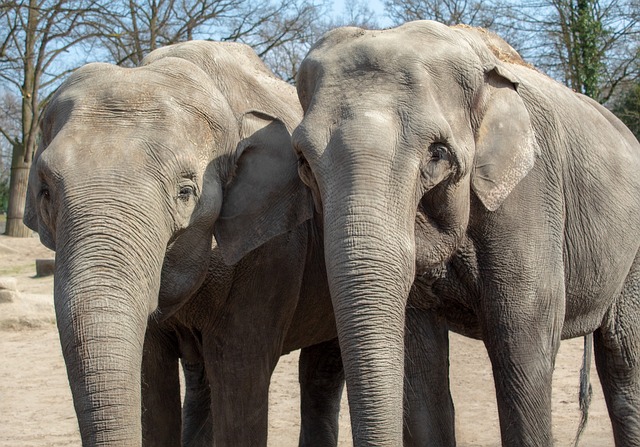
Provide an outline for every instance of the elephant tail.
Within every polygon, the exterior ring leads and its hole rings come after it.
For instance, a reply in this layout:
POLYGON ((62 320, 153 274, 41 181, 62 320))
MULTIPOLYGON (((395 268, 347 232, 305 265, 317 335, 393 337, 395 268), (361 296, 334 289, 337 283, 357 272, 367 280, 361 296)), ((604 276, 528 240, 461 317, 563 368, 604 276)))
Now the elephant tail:
POLYGON ((582 366, 580 372, 579 406, 581 411, 581 416, 576 436, 574 442, 574 447, 578 447, 579 441, 588 421, 588 413, 592 397, 592 387, 590 381, 590 376, 591 360, 593 352, 593 334, 590 333, 584 336, 584 349, 582 366))

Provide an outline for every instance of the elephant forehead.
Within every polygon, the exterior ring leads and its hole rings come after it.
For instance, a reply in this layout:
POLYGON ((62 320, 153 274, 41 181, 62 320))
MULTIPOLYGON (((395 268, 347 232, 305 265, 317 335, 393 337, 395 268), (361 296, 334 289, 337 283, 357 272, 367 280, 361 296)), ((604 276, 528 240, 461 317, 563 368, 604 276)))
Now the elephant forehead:
POLYGON ((382 65, 399 60, 410 60, 412 55, 419 58, 426 56, 434 46, 442 47, 447 46, 451 50, 461 46, 449 28, 435 22, 414 22, 404 26, 383 30, 360 30, 350 33, 351 28, 344 28, 328 33, 324 39, 308 53, 313 57, 322 60, 333 60, 348 64, 350 60, 357 64, 361 61, 382 65))
POLYGON ((63 108, 72 109, 77 112, 95 113, 107 118, 123 115, 132 119, 147 117, 156 120, 188 110, 197 110, 211 115, 213 109, 224 108, 224 101, 220 92, 212 88, 205 75, 192 64, 184 61, 170 59, 157 62, 148 66, 133 68, 114 67, 107 64, 91 64, 78 70, 61 87, 52 100, 54 113, 63 108))
POLYGON ((123 128, 143 126, 147 123, 156 123, 160 121, 167 121, 175 114, 175 106, 169 96, 155 92, 147 86, 139 86, 134 83, 114 82, 96 82, 91 88, 75 83, 69 88, 62 88, 50 103, 44 118, 53 127, 52 132, 57 133, 67 122, 71 121, 78 125, 84 125, 97 127, 118 125, 123 128))
POLYGON ((197 104, 189 106, 189 98, 180 98, 167 93, 154 92, 147 87, 140 88, 117 84, 107 83, 98 86, 85 94, 82 89, 76 88, 65 90, 55 97, 49 106, 43 120, 44 139, 45 145, 64 129, 75 134, 84 141, 109 141, 114 139, 127 140, 145 139, 159 141, 170 147, 172 143, 181 144, 190 143, 201 146, 212 140, 211 112, 197 108, 197 104))
POLYGON ((81 168, 84 175, 101 170, 117 170, 125 175, 129 172, 173 166, 175 171, 181 171, 186 168, 195 169, 199 162, 196 151, 189 149, 189 143, 182 139, 178 139, 170 133, 159 130, 155 136, 118 131, 101 132, 89 127, 81 129, 67 128, 58 134, 43 152, 43 156, 50 168, 61 174, 75 172, 81 168))
POLYGON ((479 58, 466 41, 448 27, 434 22, 423 21, 411 23, 397 28, 386 30, 361 30, 357 33, 339 32, 331 39, 332 33, 315 48, 311 50, 301 71, 304 89, 314 91, 314 85, 329 86, 340 84, 353 88, 354 80, 362 86, 375 84, 382 89, 422 87, 431 82, 435 88, 446 88, 445 83, 458 82, 468 88, 481 81, 482 65, 479 58), (392 84, 391 88, 384 84, 392 84))
POLYGON ((370 123, 376 126, 388 126, 393 124, 393 122, 390 115, 376 110, 367 110, 363 112, 363 117, 370 123))

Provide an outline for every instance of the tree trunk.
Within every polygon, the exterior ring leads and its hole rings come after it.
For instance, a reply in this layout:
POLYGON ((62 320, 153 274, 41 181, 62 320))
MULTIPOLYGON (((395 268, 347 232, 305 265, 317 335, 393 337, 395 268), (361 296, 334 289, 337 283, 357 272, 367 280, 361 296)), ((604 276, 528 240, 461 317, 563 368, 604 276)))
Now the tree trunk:
POLYGON ((28 237, 33 233, 23 222, 30 165, 36 140, 38 116, 38 101, 37 97, 38 89, 35 56, 35 46, 39 16, 39 12, 36 0, 30 0, 26 34, 24 65, 24 78, 22 88, 22 144, 14 144, 13 148, 9 198, 5 235, 16 237, 28 237))
POLYGON ((9 194, 9 198, 5 235, 16 237, 31 237, 32 231, 23 222, 23 218, 29 173, 30 164, 24 161, 24 145, 14 145, 13 152, 9 194))

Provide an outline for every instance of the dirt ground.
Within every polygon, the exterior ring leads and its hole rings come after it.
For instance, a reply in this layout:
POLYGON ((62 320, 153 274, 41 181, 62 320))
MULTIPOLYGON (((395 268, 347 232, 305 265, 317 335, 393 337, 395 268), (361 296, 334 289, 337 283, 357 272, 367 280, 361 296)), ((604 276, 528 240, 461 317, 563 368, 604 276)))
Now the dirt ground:
MULTIPOLYGON (((52 257, 52 253, 40 245, 37 238, 17 239, 0 236, 0 277, 15 277, 18 283, 19 297, 12 302, 0 304, 0 447, 80 446, 80 441, 53 314, 52 278, 35 278, 35 259, 52 257)), ((500 444, 499 430, 491 370, 483 345, 479 342, 455 335, 451 335, 451 386, 456 409, 456 431, 459 446, 496 446, 500 444)), ((577 397, 582 349, 582 339, 564 341, 558 355, 553 387, 553 427, 556 446, 572 445, 579 418, 577 397)), ((297 352, 282 358, 274 374, 270 394, 270 417, 269 446, 278 447, 296 446, 299 426, 297 370, 297 352)), ((581 447, 600 447, 613 445, 610 425, 594 366, 592 370, 593 398, 588 425, 580 443, 581 447)), ((340 446, 351 445, 347 402, 344 398, 341 416, 340 446)))

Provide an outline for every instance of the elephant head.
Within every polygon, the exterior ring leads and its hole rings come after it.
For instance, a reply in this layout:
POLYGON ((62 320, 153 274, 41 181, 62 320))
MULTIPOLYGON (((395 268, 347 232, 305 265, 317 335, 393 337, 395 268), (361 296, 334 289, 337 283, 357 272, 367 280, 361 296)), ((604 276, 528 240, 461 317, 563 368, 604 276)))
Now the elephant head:
POLYGON ((164 318, 176 310, 200 286, 206 276, 213 233, 231 263, 275 235, 286 231, 310 216, 310 201, 298 176, 295 156, 291 147, 290 133, 301 115, 293 87, 275 79, 248 47, 210 42, 191 42, 152 53, 142 67, 123 68, 107 64, 91 64, 78 69, 64 82, 48 104, 41 123, 42 139, 30 172, 25 223, 39 233, 42 243, 56 252, 54 298, 60 338, 84 445, 132 446, 141 444, 140 367, 147 317, 164 318))
POLYGON ((518 92, 518 80, 497 55, 501 53, 517 59, 517 53, 496 37, 472 29, 454 28, 427 21, 410 23, 386 31, 367 31, 355 28, 342 28, 328 32, 310 51, 301 66, 298 79, 298 92, 305 116, 293 135, 301 179, 311 188, 316 206, 321 208, 324 221, 326 264, 347 379, 355 445, 400 445, 402 437, 403 330, 406 300, 415 277, 443 264, 456 251, 475 212, 494 213, 532 167, 538 150, 527 110, 518 92))

